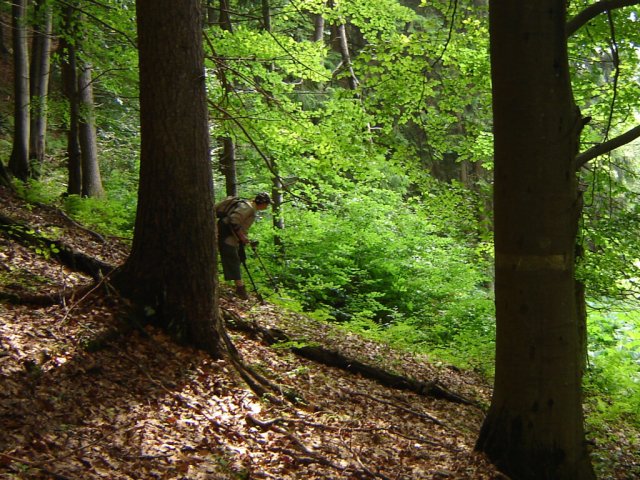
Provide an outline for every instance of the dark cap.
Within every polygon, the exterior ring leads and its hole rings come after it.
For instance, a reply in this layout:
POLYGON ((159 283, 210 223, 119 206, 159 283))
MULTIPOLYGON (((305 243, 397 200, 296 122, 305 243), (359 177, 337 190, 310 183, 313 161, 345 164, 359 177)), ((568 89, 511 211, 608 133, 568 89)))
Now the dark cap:
POLYGON ((255 199, 255 203, 258 204, 271 204, 271 199, 268 193, 264 192, 261 192, 256 195, 255 199))

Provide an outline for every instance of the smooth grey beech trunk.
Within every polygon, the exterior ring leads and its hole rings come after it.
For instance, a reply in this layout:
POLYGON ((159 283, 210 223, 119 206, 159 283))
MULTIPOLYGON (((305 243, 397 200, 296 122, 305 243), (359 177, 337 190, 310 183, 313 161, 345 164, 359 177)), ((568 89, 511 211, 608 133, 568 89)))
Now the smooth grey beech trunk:
POLYGON ((486 453, 497 466, 513 479, 532 479, 592 480, 594 476, 585 442, 581 392, 583 319, 576 295, 577 285, 574 277, 576 240, 581 204, 577 184, 575 160, 582 121, 571 91, 565 32, 566 12, 565 0, 492 0, 490 4, 490 22, 495 154, 495 245, 497 340, 495 385, 491 406, 478 439, 477 448, 486 453))

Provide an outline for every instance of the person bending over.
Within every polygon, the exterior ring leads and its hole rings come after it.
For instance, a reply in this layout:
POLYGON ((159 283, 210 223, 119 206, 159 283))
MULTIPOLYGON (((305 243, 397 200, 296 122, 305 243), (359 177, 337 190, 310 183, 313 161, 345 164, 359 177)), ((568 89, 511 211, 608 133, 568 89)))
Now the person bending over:
POLYGON ((248 293, 241 274, 241 264, 246 260, 244 246, 251 243, 248 237, 248 231, 255 220, 257 212, 267 209, 271 202, 270 196, 264 192, 256 195, 253 200, 247 200, 237 197, 228 197, 215 205, 215 210, 218 221, 218 245, 223 269, 224 279, 228 281, 234 281, 236 294, 240 299, 249 299, 248 293))

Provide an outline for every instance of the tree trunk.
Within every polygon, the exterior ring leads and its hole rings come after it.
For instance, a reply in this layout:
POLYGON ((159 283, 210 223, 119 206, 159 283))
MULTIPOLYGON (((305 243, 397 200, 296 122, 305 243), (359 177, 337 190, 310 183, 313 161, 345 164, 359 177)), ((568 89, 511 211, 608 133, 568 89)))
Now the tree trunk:
POLYGON ((210 163, 201 21, 201 0, 136 0, 139 49, 141 131, 141 157, 138 205, 132 251, 114 283, 138 305, 178 337, 215 355, 219 355, 220 327, 217 300, 215 225, 213 203, 214 196, 210 163))
POLYGON ((225 179, 225 191, 227 196, 238 196, 238 188, 236 164, 235 145, 234 141, 229 137, 220 137, 219 140, 222 145, 220 160, 220 169, 225 179))
MULTIPOLYGON (((282 240, 281 233, 285 227, 285 222, 282 214, 283 194, 283 186, 280 177, 277 175, 272 178, 272 183, 273 183, 271 195, 272 203, 272 222, 274 229, 274 244, 278 253, 282 259, 284 258, 285 252, 284 244, 282 240)), ((274 165, 274 172, 278 173, 277 165, 274 165)))
POLYGON ((104 195, 99 166, 98 157, 93 94, 91 68, 87 63, 81 65, 77 76, 78 82, 78 101, 80 109, 80 114, 78 126, 78 133, 81 150, 82 182, 82 196, 89 197, 100 197, 104 195))
POLYGON ((220 12, 219 19, 220 27, 224 30, 226 30, 233 33, 233 29, 231 20, 230 15, 230 8, 228 0, 220 0, 220 12))
POLYGON ((206 20, 206 25, 211 26, 215 24, 218 20, 218 13, 214 5, 214 0, 206 0, 206 15, 205 22, 206 20))
MULTIPOLYGON (((238 190, 236 154, 234 139, 228 136, 218 138, 222 145, 220 161, 220 169, 225 178, 226 196, 238 196, 238 190)), ((228 0, 220 0, 220 28, 233 33, 233 27, 230 16, 228 0)), ((222 67, 218 70, 225 94, 225 99, 233 90, 233 85, 230 84, 226 76, 226 63, 225 59, 221 59, 222 67)), ((225 124, 231 121, 227 113, 223 113, 223 123, 225 124)))
POLYGON ((312 42, 319 42, 323 41, 324 35, 325 22, 324 18, 322 14, 313 14, 314 28, 314 32, 312 38, 312 42))
POLYGON ((43 0, 38 0, 35 6, 37 22, 34 28, 32 43, 31 80, 31 102, 32 100, 30 135, 30 158, 38 167, 40 171, 44 162, 47 122, 47 102, 50 71, 50 58, 52 26, 52 6, 43 0))
POLYGON ((268 32, 271 32, 272 28, 271 15, 270 0, 261 0, 261 9, 263 22, 262 23, 262 29, 268 32))
POLYGON ((1 58, 3 62, 7 62, 8 61, 10 52, 5 43, 4 38, 4 26, 2 22, 0 22, 0 52, 1 58))
POLYGON ((14 123, 13 146, 8 167, 10 172, 19 180, 26 181, 30 175, 30 171, 28 155, 29 141, 29 69, 26 21, 27 5, 27 0, 14 0, 12 7, 12 11, 14 70, 14 123))
POLYGON ((495 384, 492 402, 477 443, 477 448, 486 453, 498 467, 513 479, 548 479, 589 480, 595 478, 586 449, 583 422, 581 387, 581 328, 574 275, 575 243, 578 225, 579 203, 575 165, 581 121, 572 97, 565 37, 565 0, 533 0, 514 2, 492 0, 490 4, 490 23, 495 145, 495 235, 497 343, 495 384))
POLYGON ((79 139, 79 113, 78 88, 75 41, 68 41, 76 37, 74 25, 74 8, 69 6, 64 10, 63 33, 60 42, 61 55, 62 87, 65 96, 69 104, 69 117, 67 131, 67 155, 68 177, 67 194, 72 195, 82 195, 82 176, 81 155, 79 139))

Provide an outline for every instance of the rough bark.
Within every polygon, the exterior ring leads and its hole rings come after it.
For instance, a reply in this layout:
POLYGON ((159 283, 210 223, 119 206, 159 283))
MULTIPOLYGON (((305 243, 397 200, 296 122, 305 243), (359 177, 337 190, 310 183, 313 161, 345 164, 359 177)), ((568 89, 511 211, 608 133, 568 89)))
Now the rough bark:
POLYGON ((14 0, 12 7, 12 13, 14 69, 14 123, 13 146, 8 167, 11 174, 20 180, 25 181, 30 177, 30 171, 28 155, 29 143, 29 67, 26 23, 27 5, 27 0, 14 0))
POLYGON ((491 406, 476 444, 501 470, 514 479, 590 480, 595 479, 586 448, 583 421, 581 386, 582 365, 581 308, 576 299, 577 286, 574 277, 575 245, 580 207, 575 164, 581 120, 572 98, 565 37, 565 0, 533 0, 517 2, 495 0, 490 3, 490 22, 495 154, 495 182, 494 187, 497 339, 495 385, 491 406))
POLYGON ((80 66, 77 77, 78 83, 78 101, 80 109, 80 114, 78 126, 78 136, 81 149, 82 189, 82 196, 89 197, 100 197, 104 195, 99 166, 97 142, 97 135, 96 131, 91 66, 85 63, 80 66))
POLYGON ((62 89, 69 105, 69 118, 67 128, 67 165, 68 173, 67 194, 72 195, 82 195, 82 177, 81 154, 79 139, 79 105, 76 52, 75 41, 69 41, 77 35, 74 28, 74 9, 69 5, 64 11, 63 28, 63 34, 60 40, 62 81, 62 89))
POLYGON ((225 179, 225 191, 227 196, 238 196, 238 187, 235 150, 235 144, 232 138, 228 137, 220 137, 219 141, 222 145, 220 157, 220 169, 225 179))
POLYGON ((52 6, 43 0, 38 0, 35 6, 37 22, 34 28, 32 43, 31 78, 31 97, 32 101, 30 135, 30 150, 29 157, 36 164, 40 170, 44 161, 46 141, 47 115, 47 104, 50 69, 52 22, 52 6))
MULTIPOLYGON (((220 168, 225 180, 226 196, 238 196, 236 151, 234 139, 228 136, 219 137, 219 141, 222 145, 220 160, 220 168)), ((233 33, 233 27, 230 15, 228 0, 220 0, 220 29, 233 33)), ((226 61, 222 57, 219 61, 218 73, 225 93, 225 98, 229 95, 233 93, 234 87, 229 81, 226 74, 226 61)), ((227 123, 231 120, 226 110, 223 114, 223 123, 227 123)))
POLYGON ((9 58, 10 51, 7 47, 5 43, 4 36, 4 26, 1 21, 0 24, 0 55, 3 62, 7 62, 9 58))
POLYGON ((141 147, 140 181, 135 231, 131 253, 115 280, 116 285, 141 308, 154 315, 154 319, 181 339, 216 356, 220 354, 220 336, 217 297, 215 234, 213 202, 213 185, 210 165, 201 22, 202 16, 200 0, 136 0, 139 50, 141 147))

